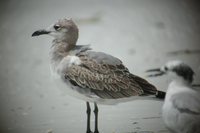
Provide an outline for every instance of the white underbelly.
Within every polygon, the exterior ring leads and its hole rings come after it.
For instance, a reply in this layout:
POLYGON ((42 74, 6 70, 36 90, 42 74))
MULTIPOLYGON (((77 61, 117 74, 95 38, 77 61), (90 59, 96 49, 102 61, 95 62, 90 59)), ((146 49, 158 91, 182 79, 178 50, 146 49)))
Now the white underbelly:
POLYGON ((200 117, 199 115, 194 115, 186 113, 182 113, 178 110, 171 104, 173 103, 167 102, 167 103, 165 102, 162 109, 162 114, 164 121, 165 124, 168 128, 177 133, 188 133, 190 132, 195 133, 199 133, 200 131, 200 126, 199 128, 200 120, 199 121, 200 117))
POLYGON ((162 110, 162 114, 165 125, 169 128, 174 131, 175 129, 176 131, 177 126, 178 122, 177 124, 178 120, 178 114, 177 110, 176 110, 173 108, 171 103, 164 103, 162 110))
POLYGON ((54 81, 56 85, 61 91, 64 95, 69 95, 77 98, 80 99, 87 101, 93 98, 93 94, 90 94, 92 93, 88 90, 90 89, 84 89, 77 86, 72 85, 66 78, 66 80, 62 79, 61 75, 56 74, 58 73, 53 72, 52 76, 54 81))

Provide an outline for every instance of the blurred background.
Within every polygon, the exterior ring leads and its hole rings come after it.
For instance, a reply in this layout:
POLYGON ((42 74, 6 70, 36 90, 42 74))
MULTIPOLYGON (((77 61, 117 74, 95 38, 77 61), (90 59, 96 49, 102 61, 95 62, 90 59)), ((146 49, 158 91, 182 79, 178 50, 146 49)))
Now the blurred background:
MULTIPOLYGON (((62 93, 55 85, 51 77, 49 67, 49 50, 51 46, 52 37, 42 36, 38 38, 32 38, 31 34, 36 30, 47 27, 56 21, 60 18, 71 18, 76 22, 79 27, 80 33, 78 44, 91 44, 92 48, 97 51, 102 51, 113 55, 121 59, 131 72, 144 78, 146 78, 145 70, 151 68, 158 67, 170 60, 178 59, 190 64, 196 73, 195 82, 200 82, 200 2, 197 0, 160 0, 97 0, 38 0, 2 0, 0 6, 0 29, 1 33, 0 40, 0 114, 0 133, 85 133, 86 127, 86 109, 85 102, 62 93)), ((169 133, 165 127, 161 117, 161 109, 163 102, 159 101, 143 101, 139 100, 111 106, 99 105, 99 125, 100 133, 169 133)), ((166 90, 168 84, 171 80, 166 77, 147 79, 161 90, 166 90)), ((92 116, 92 124, 94 117, 92 116)))

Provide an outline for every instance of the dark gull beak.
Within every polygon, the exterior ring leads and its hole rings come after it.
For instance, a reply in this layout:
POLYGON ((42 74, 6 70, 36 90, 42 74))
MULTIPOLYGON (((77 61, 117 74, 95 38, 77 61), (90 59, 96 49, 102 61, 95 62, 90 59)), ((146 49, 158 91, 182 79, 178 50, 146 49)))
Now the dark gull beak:
POLYGON ((163 72, 160 68, 156 68, 154 69, 150 69, 145 72, 150 73, 156 72, 154 74, 150 74, 146 76, 148 77, 154 77, 161 76, 165 74, 165 72, 163 72))
POLYGON ((200 84, 192 84, 192 87, 200 87, 200 84))
POLYGON ((32 35, 33 38, 33 36, 37 36, 45 34, 49 34, 50 32, 51 31, 43 30, 39 30, 35 31, 32 35))

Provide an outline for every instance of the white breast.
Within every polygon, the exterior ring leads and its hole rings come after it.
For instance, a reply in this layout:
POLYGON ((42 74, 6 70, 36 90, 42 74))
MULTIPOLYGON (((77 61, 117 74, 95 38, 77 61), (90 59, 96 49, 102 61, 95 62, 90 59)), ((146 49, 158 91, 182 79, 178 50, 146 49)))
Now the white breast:
POLYGON ((69 67, 71 67, 73 65, 79 65, 81 64, 81 60, 76 56, 67 56, 62 59, 62 60, 58 62, 54 61, 51 62, 51 73, 56 84, 63 94, 67 94, 78 98, 86 101, 90 101, 87 99, 89 95, 90 97, 90 91, 87 89, 82 89, 77 86, 72 85, 69 81, 65 80, 62 78, 67 71, 69 67), (85 100, 86 99, 88 100, 85 100))
POLYGON ((66 58, 65 56, 55 68, 56 70, 55 71, 59 74, 65 73, 69 67, 71 67, 73 65, 80 65, 81 64, 81 60, 76 56, 67 56, 66 58))
POLYGON ((51 63, 51 71, 54 77, 55 75, 59 76, 58 75, 60 76, 65 73, 67 72, 68 68, 72 66, 73 65, 79 65, 81 64, 81 60, 76 56, 67 56, 65 57, 59 61, 56 61, 52 60, 51 63))

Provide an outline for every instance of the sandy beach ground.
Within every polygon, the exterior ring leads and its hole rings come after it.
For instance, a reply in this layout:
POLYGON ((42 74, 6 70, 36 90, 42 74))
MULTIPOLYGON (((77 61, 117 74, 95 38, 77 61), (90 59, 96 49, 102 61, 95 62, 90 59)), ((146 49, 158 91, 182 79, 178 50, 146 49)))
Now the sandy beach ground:
MULTIPOLYGON (((76 22, 79 27, 80 33, 78 44, 90 44, 94 50, 109 53, 121 59, 131 72, 145 78, 145 70, 151 68, 163 65, 166 61, 178 59, 190 64, 196 73, 195 82, 200 81, 200 5, 197 0, 135 0, 111 0, 78 0, 74 1, 64 0, 59 1, 49 0, 37 0, 33 1, 27 0, 9 0, 0 2, 0 29, 1 33, 0 40, 0 121, 0 133, 85 133, 86 127, 86 109, 85 102, 74 98, 63 93, 57 88, 51 77, 49 67, 49 50, 51 46, 52 37, 42 36, 38 38, 32 38, 31 35, 34 31, 48 26, 60 18, 71 18, 76 22)), ((100 133, 170 133, 165 127, 161 117, 161 113, 162 101, 146 101, 138 100, 111 106, 99 105, 99 127, 100 133)), ((146 79, 155 85, 161 90, 165 91, 171 79, 166 77, 146 79)))

